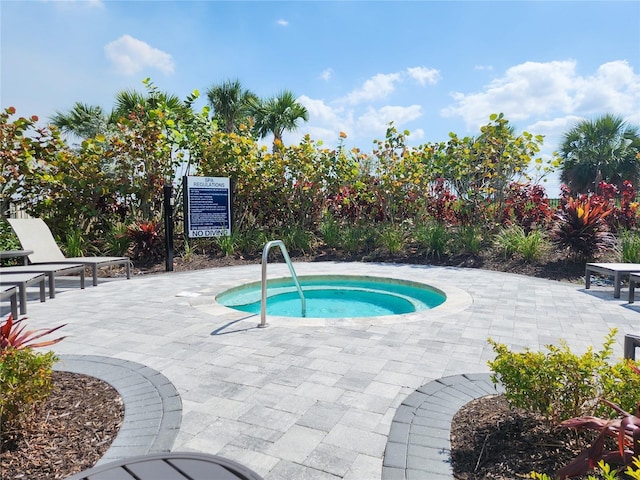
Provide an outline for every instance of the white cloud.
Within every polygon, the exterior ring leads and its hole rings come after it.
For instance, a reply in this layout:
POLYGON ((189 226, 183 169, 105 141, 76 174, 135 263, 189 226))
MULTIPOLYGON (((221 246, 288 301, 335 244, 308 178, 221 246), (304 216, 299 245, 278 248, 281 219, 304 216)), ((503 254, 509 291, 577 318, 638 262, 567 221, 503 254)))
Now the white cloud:
MULTIPOLYGON (((322 100, 301 96, 298 100, 309 112, 310 122, 299 129, 299 134, 308 133, 315 139, 322 139, 330 144, 337 141, 341 131, 347 134, 349 141, 370 141, 376 138, 383 138, 389 123, 393 122, 396 127, 403 129, 405 124, 419 118, 423 115, 422 106, 418 105, 402 106, 393 106, 389 105, 379 108, 375 108, 370 105, 359 109, 343 107, 341 103, 327 103, 322 100)), ((416 129, 410 137, 412 141, 418 140, 424 137, 424 130, 416 129)))
POLYGON ((572 81, 576 63, 572 61, 543 63, 528 62, 509 68, 503 77, 495 79, 487 86, 483 92, 467 94, 456 92, 452 94, 455 104, 442 110, 444 117, 459 116, 464 118, 468 126, 473 127, 487 123, 489 115, 493 113, 503 112, 509 120, 519 120, 526 119, 534 115, 544 114, 551 110, 560 110, 569 113, 572 109, 572 100, 571 91, 575 85, 572 81))
POLYGON ((419 141, 424 139, 425 137, 425 132, 422 128, 418 128, 412 131, 411 132, 410 139, 413 141, 419 141))
POLYGON ((106 56, 115 66, 118 72, 127 75, 132 75, 137 73, 148 67, 155 68, 166 74, 170 74, 174 72, 174 63, 171 55, 163 51, 153 47, 142 41, 125 34, 118 39, 106 45, 104 49, 106 56))
POLYGON ((373 137, 382 135, 386 132, 389 122, 393 122, 397 128, 404 124, 422 116, 422 107, 419 105, 412 105, 407 107, 397 106, 387 106, 377 109, 369 107, 366 112, 357 119, 358 134, 373 137))
POLYGON ((585 118, 583 117, 572 115, 562 117, 558 117, 548 120, 541 120, 527 126, 526 129, 530 133, 538 135, 544 135, 546 139, 548 136, 559 137, 585 118))
POLYGON ((595 113, 614 113, 633 119, 640 115, 637 108, 640 101, 640 76, 636 74, 626 61, 609 62, 600 66, 594 75, 585 78, 576 74, 576 61, 553 61, 548 63, 528 62, 509 68, 503 77, 495 79, 480 92, 466 94, 458 92, 452 93, 454 104, 442 110, 441 114, 446 117, 460 116, 464 119, 468 127, 473 128, 487 123, 490 113, 503 112, 508 120, 527 120, 537 116, 542 120, 568 116, 583 116, 595 113))
POLYGON ((343 108, 339 107, 337 108, 327 105, 323 100, 313 99, 307 96, 303 95, 296 100, 306 107, 309 113, 310 118, 316 119, 322 122, 336 122, 340 121, 340 114, 344 112, 343 108))
POLYGON ((628 118, 632 122, 638 124, 633 118, 640 119, 640 74, 635 74, 629 64, 625 61, 616 61, 602 64, 594 75, 580 80, 579 87, 576 97, 576 111, 588 116, 593 114, 610 113, 615 113, 628 118))
POLYGON ((440 72, 436 69, 424 67, 408 67, 407 70, 408 75, 412 78, 416 80, 422 85, 428 84, 433 85, 437 83, 441 79, 440 72))
POLYGON ((313 99, 303 95, 296 100, 306 107, 308 111, 311 124, 306 129, 315 139, 336 138, 341 130, 349 134, 353 129, 353 111, 344 109, 340 106, 336 107, 326 104, 323 100, 313 99), (314 137, 314 132, 325 134, 330 132, 330 135, 314 137))
POLYGON ((363 102, 386 98, 395 90, 394 84, 402 79, 400 73, 392 73, 390 74, 378 74, 371 78, 365 81, 361 88, 355 90, 349 93, 345 98, 348 103, 355 105, 363 102))
POLYGON ((420 85, 435 84, 441 79, 440 72, 436 69, 424 67, 408 67, 405 71, 385 74, 381 73, 377 74, 365 81, 361 87, 354 90, 345 96, 342 100, 352 105, 388 98, 396 89, 396 84, 402 82, 408 77, 417 81, 420 85))
POLYGON ((281 26, 285 27, 289 25, 289 22, 287 20, 283 19, 278 19, 276 23, 280 26, 281 26))
POLYGON ((320 78, 326 81, 330 80, 333 74, 333 69, 331 68, 327 68, 321 73, 320 78))

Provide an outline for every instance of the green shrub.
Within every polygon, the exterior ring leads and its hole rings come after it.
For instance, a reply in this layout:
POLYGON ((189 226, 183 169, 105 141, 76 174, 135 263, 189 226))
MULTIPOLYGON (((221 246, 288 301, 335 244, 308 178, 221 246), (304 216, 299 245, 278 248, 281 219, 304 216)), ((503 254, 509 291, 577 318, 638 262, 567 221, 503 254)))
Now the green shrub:
MULTIPOLYGON (((600 397, 621 407, 628 412, 635 412, 640 398, 640 376, 631 364, 629 360, 623 360, 607 367, 604 374, 600 375, 600 397)), ((611 410, 605 405, 599 404, 595 411, 599 416, 611 410)))
POLYGON ((494 245, 501 250, 506 258, 517 254, 522 257, 525 261, 530 262, 538 260, 543 254, 548 249, 549 245, 543 233, 537 230, 533 230, 527 233, 520 225, 513 225, 511 226, 502 228, 496 235, 494 239, 494 245))
POLYGON ((5 219, 0 217, 0 250, 6 251, 7 250, 17 250, 21 249, 21 245, 18 239, 10 225, 5 219))
POLYGON ((232 231, 230 235, 226 235, 220 236, 215 237, 215 242, 216 244, 224 254, 226 256, 230 256, 236 253, 238 249, 239 243, 239 233, 232 231))
POLYGON ((314 245, 314 236, 308 231, 301 227, 296 225, 292 225, 282 230, 281 237, 286 246, 288 251, 293 254, 300 253, 305 254, 310 252, 314 245))
POLYGON ((458 251, 455 253, 466 253, 475 255, 481 253, 483 242, 483 237, 481 228, 475 225, 464 225, 459 227, 456 238, 456 246, 458 251))
POLYGON ((383 226, 379 229, 375 239, 377 245, 385 250, 390 254, 396 254, 400 252, 404 249, 406 242, 406 235, 402 226, 395 224, 388 224, 383 226))
POLYGON ((352 225, 344 225, 341 231, 340 238, 340 247, 350 254, 367 252, 373 240, 374 232, 372 226, 352 225))
POLYGON ((320 225, 319 229, 322 239, 327 247, 332 248, 336 248, 340 246, 340 235, 341 229, 339 223, 333 219, 329 219, 325 218, 320 225))
MULTIPOLYGON (((629 465, 624 471, 624 475, 622 476, 617 475, 621 472, 616 469, 612 469, 610 465, 601 460, 597 464, 598 477, 591 475, 586 476, 586 480, 618 480, 623 478, 628 479, 640 479, 640 460, 635 456, 632 461, 633 466, 629 465)), ((531 478, 535 480, 552 480, 548 475, 535 472, 531 472, 531 478)))
POLYGON ((506 258, 515 254, 518 250, 524 236, 526 235, 523 228, 518 225, 512 225, 514 226, 505 227, 499 230, 494 239, 494 245, 501 250, 505 257, 506 258))
POLYGON ((495 360, 489 362, 494 383, 500 382, 505 387, 505 397, 511 405, 539 413, 551 420, 556 421, 584 415, 607 414, 605 406, 597 402, 603 396, 619 402, 620 407, 633 411, 640 396, 640 382, 630 373, 626 361, 610 366, 607 361, 611 355, 616 329, 612 329, 605 339, 602 349, 595 353, 591 347, 581 356, 572 353, 564 341, 559 347, 551 345, 547 346, 548 353, 526 351, 519 353, 512 352, 504 345, 489 339, 489 342, 496 354, 495 360))
POLYGON ((189 242, 189 238, 185 235, 183 240, 182 249, 182 253, 181 257, 185 262, 189 262, 191 261, 194 250, 193 244, 189 242))
POLYGON ((71 229, 66 233, 66 237, 63 243, 63 249, 67 257, 81 257, 85 256, 85 252, 87 247, 87 243, 88 243, 84 234, 80 229, 71 229))
POLYGON ((268 232, 255 228, 248 230, 239 235, 238 244, 238 248, 243 254, 250 255, 254 255, 261 254, 264 247, 269 240, 270 240, 268 232))
POLYGON ((2 350, 0 354, 0 431, 5 432, 19 427, 22 421, 26 419, 40 403, 44 402, 51 392, 52 388, 51 380, 52 368, 57 359, 53 352, 42 353, 36 352, 29 348, 20 349, 11 347, 2 350))
POLYGON ((619 235, 620 261, 624 263, 640 263, 640 235, 637 231, 627 230, 622 230, 619 235))
POLYGON ((131 246, 132 241, 127 234, 127 225, 122 222, 118 222, 113 224, 110 230, 105 235, 103 246, 105 253, 112 256, 122 256, 127 254, 131 246))
POLYGON ((449 243, 452 239, 452 236, 446 226, 440 222, 431 222, 424 224, 417 225, 414 231, 414 238, 419 247, 424 250, 425 255, 439 258, 448 253, 448 247, 449 243))
MULTIPOLYGON (((0 250, 4 251, 19 250, 22 248, 20 243, 17 237, 13 231, 10 225, 4 218, 0 217, 0 250)), ((15 259, 0 259, 0 265, 6 266, 19 264, 21 260, 15 259)))
POLYGON ((550 249, 550 245, 544 233, 538 230, 535 230, 528 233, 524 238, 519 252, 526 262, 533 262, 538 260, 550 249))
POLYGON ((48 340, 39 340, 43 337, 61 329, 64 325, 45 329, 27 330, 24 322, 25 318, 14 320, 10 314, 7 319, 0 327, 0 432, 5 432, 19 427, 21 423, 39 404, 47 398, 51 391, 51 378, 52 366, 58 358, 51 352, 42 354, 34 352, 32 348, 49 346, 60 342, 64 337, 48 340))

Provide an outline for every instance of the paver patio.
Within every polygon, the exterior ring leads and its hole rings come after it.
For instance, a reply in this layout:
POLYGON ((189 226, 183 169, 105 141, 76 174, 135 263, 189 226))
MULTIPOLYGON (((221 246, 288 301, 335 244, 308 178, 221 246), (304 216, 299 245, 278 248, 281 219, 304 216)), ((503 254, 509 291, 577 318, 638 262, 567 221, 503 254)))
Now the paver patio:
MULTIPOLYGON (((486 341, 489 336, 516 349, 540 349, 563 338, 575 352, 600 345, 611 327, 618 328, 615 356, 622 356, 624 334, 640 331, 640 305, 611 297, 610 288, 555 282, 529 277, 481 270, 423 266, 352 263, 295 263, 298 275, 323 274, 369 275, 419 281, 440 287, 451 295, 442 308, 404 317, 341 322, 269 318, 269 328, 258 329, 259 317, 233 311, 215 304, 214 295, 229 287, 260 280, 260 265, 243 266, 138 277, 128 281, 102 281, 98 287, 86 290, 70 289, 59 294, 54 301, 30 304, 28 326, 38 328, 68 323, 63 332, 69 337, 53 347, 58 354, 105 356, 139 363, 159 372, 174 385, 182 400, 182 420, 172 450, 200 451, 227 457, 249 467, 267 479, 300 478, 325 479, 380 479, 391 425, 398 407, 418 389, 433 380, 453 375, 487 373, 492 351, 486 341)), ((270 264, 269 278, 289 275, 285 264, 270 264)))

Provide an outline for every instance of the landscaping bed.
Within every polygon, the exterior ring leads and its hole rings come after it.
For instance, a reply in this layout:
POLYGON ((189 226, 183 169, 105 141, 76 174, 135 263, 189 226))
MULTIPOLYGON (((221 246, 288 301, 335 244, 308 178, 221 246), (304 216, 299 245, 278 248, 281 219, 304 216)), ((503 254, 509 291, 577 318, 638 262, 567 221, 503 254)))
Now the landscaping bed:
POLYGON ((70 475, 91 467, 103 456, 117 435, 124 416, 124 407, 120 397, 116 390, 106 383, 93 377, 67 372, 52 372, 53 391, 45 403, 33 416, 25 428, 19 432, 3 432, 0 444, 0 471, 3 479, 36 479, 40 480, 55 479, 64 479, 70 475))
MULTIPOLYGON (((510 408, 503 395, 496 395, 479 398, 467 404, 454 416, 451 427, 451 456, 454 478, 461 480, 512 480, 522 478, 530 478, 530 472, 546 473, 550 478, 554 478, 554 473, 571 462, 586 448, 590 446, 595 436, 593 432, 587 431, 578 432, 551 425, 539 416, 522 409, 510 408)), ((587 475, 574 478, 585 479, 587 475)))

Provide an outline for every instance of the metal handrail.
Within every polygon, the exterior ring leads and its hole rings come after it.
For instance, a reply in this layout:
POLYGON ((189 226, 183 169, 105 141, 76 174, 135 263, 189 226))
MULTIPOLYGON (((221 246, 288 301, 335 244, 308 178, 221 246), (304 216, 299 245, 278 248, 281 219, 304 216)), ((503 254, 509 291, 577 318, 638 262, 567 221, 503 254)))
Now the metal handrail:
POLYGON ((262 262, 261 300, 261 323, 257 326, 263 328, 267 326, 266 319, 266 305, 267 297, 266 293, 267 289, 267 272, 268 254, 270 249, 275 246, 279 246, 297 289, 301 300, 302 317, 306 317, 306 301, 295 271, 291 262, 288 252, 284 243, 280 240, 274 240, 268 242, 263 249, 262 262))

